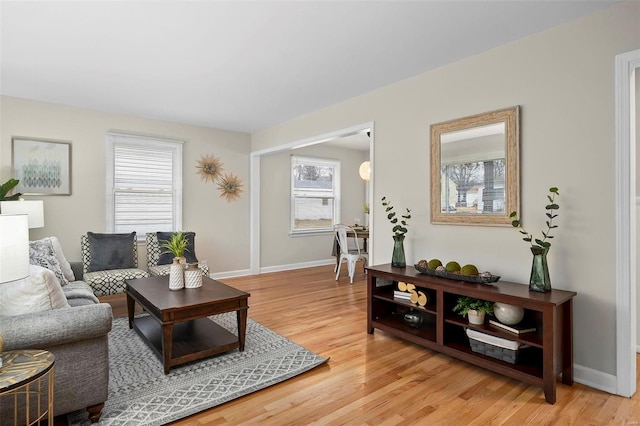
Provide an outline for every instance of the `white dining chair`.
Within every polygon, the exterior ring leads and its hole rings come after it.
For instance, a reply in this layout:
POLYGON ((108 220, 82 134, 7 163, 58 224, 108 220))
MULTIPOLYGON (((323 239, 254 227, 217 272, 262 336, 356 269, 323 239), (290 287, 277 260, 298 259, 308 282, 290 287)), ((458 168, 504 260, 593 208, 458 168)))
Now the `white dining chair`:
POLYGON ((363 260, 366 266, 368 262, 368 255, 360 250, 356 231, 352 228, 345 225, 335 225, 334 227, 336 239, 340 249, 340 256, 336 268, 336 280, 340 279, 339 278, 342 261, 346 260, 351 284, 353 283, 353 279, 355 272, 356 262, 361 259, 363 260), (349 249, 347 239, 347 233, 353 233, 355 242, 355 249, 349 249))

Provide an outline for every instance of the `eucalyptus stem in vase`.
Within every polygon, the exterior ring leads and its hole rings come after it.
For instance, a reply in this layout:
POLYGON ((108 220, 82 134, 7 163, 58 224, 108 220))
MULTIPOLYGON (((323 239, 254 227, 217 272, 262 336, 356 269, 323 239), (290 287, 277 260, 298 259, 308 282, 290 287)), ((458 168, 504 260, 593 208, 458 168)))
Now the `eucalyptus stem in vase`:
POLYGON ((394 247, 392 257, 392 267, 406 267, 406 262, 403 243, 405 235, 408 231, 408 220, 411 219, 410 209, 406 208, 406 214, 398 216, 397 215, 392 204, 383 195, 382 200, 382 204, 389 220, 393 226, 392 231, 393 231, 394 247))
POLYGON ((555 200, 558 195, 559 198, 559 192, 557 187, 551 187, 547 196, 549 203, 545 207, 547 220, 546 221, 546 229, 541 230, 542 239, 536 238, 523 227, 521 220, 517 215, 517 211, 513 211, 509 216, 514 219, 511 226, 519 228, 519 232, 524 235, 523 240, 529 243, 533 256, 533 260, 530 278, 529 289, 533 291, 546 292, 551 291, 551 286, 548 266, 547 261, 547 254, 551 246, 550 240, 555 237, 551 234, 558 226, 553 224, 553 220, 559 215, 555 211, 559 210, 559 206, 555 200))

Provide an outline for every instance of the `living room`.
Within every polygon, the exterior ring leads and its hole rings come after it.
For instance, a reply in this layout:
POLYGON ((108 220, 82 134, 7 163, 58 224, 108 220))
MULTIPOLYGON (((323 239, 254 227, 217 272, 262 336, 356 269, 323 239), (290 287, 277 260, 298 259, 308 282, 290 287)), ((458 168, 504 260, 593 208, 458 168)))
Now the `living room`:
MULTIPOLYGON (((252 222, 263 212, 252 211, 257 183, 266 202, 269 175, 254 176, 252 166, 262 161, 260 153, 319 139, 358 126, 372 126, 371 238, 370 265, 389 263, 393 249, 392 230, 379 200, 386 195, 400 209, 411 208, 412 219, 406 241, 408 265, 423 258, 456 259, 499 274, 506 281, 528 283, 532 256, 516 231, 508 227, 435 225, 430 221, 430 124, 516 105, 521 106, 520 165, 522 219, 532 231, 544 226, 543 205, 549 186, 561 189, 559 227, 549 258, 553 287, 576 292, 573 316, 574 373, 576 382, 611 394, 632 395, 623 390, 624 370, 619 345, 619 304, 617 234, 615 183, 619 172, 616 161, 615 56, 640 49, 640 3, 632 1, 617 3, 556 26, 480 52, 465 54, 424 72, 411 74, 402 80, 292 117, 273 125, 249 131, 235 131, 190 124, 188 119, 156 119, 128 110, 109 112, 39 99, 33 82, 33 96, 15 94, 3 83, 0 107, 0 182, 12 177, 12 138, 20 136, 72 142, 72 191, 70 196, 26 197, 45 200, 45 228, 30 230, 31 240, 57 235, 69 260, 80 260, 80 236, 88 231, 107 232, 105 216, 105 136, 111 130, 183 140, 183 228, 197 231, 197 255, 208 262, 213 278, 240 277, 335 261, 330 255, 331 235, 307 237, 314 250, 303 251, 286 245, 288 239, 299 245, 305 240, 284 238, 275 248, 266 234, 269 224, 252 222), (219 156, 227 170, 239 176, 244 185, 242 195, 230 203, 220 197, 215 186, 202 181, 195 167, 202 154, 219 156)), ((95 91, 91 96, 108 98, 112 88, 91 88, 90 80, 74 90, 95 91)), ((362 271, 353 286, 364 286, 362 271)), ((57 86, 57 82, 38 81, 38 85, 57 86)), ((330 269, 320 267, 321 275, 333 275, 330 269)), ((145 259, 144 245, 139 246, 139 258, 145 259)), ((390 358, 382 364, 393 369, 390 358)), ((284 206, 283 217, 288 218, 288 206, 284 206)), ((61 92, 73 89, 59 85, 61 92)), ((350 223, 353 214, 342 218, 350 223)))

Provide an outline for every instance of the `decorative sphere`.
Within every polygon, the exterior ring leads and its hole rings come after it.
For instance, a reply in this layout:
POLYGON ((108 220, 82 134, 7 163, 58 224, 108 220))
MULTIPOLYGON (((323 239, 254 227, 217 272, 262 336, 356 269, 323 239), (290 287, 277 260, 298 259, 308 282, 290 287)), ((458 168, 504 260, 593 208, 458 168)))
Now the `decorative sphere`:
POLYGON ((520 307, 498 302, 494 303, 494 314, 497 319, 502 323, 508 325, 513 325, 517 324, 521 322, 524 316, 524 309, 520 307))

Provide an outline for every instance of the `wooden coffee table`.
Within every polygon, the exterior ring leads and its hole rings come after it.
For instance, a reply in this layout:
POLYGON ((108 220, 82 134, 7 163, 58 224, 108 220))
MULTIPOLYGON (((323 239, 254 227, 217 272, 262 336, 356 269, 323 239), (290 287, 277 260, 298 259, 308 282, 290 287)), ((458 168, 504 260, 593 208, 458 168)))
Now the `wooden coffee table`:
POLYGON ((168 276, 135 279, 126 281, 126 288, 129 328, 135 329, 157 355, 163 363, 165 375, 170 372, 171 367, 232 350, 237 348, 244 352, 249 293, 243 292, 204 276, 202 287, 194 289, 169 290, 168 276), (208 316, 233 311, 237 312, 238 337, 209 319, 208 316), (134 309, 136 301, 149 315, 134 319, 134 309))

